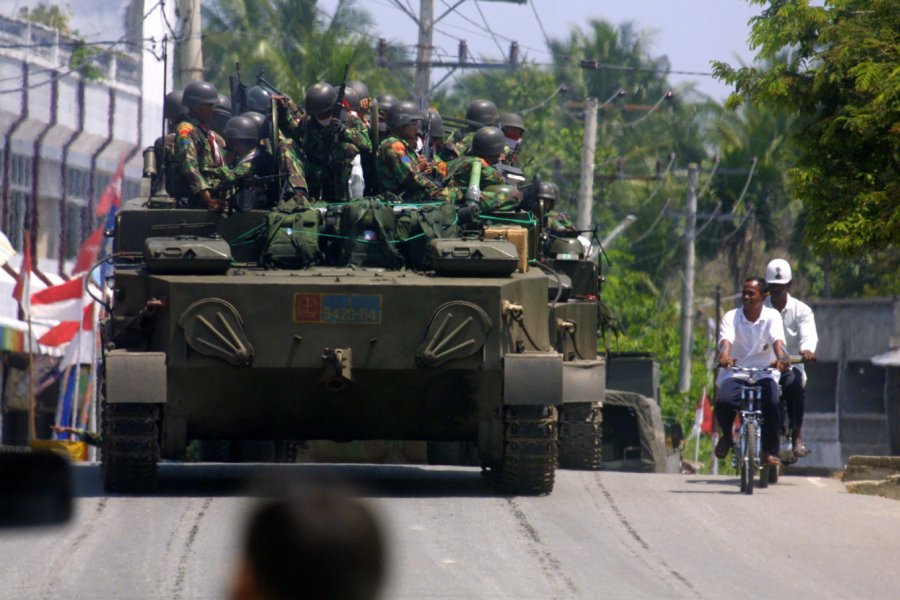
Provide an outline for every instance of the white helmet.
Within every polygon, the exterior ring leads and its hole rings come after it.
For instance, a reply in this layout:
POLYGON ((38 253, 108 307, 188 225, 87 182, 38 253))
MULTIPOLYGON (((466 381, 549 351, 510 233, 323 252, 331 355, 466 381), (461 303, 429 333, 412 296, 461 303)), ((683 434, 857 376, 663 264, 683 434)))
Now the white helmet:
POLYGON ((780 258, 771 260, 766 267, 765 279, 768 284, 786 284, 790 282, 792 278, 792 272, 789 263, 785 260, 780 258))

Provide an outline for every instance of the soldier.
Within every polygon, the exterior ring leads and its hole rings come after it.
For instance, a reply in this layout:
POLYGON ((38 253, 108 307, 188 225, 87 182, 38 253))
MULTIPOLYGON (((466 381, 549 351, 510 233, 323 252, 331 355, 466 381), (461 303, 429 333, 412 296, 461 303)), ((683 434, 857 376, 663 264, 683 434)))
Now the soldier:
MULTIPOLYGON (((292 190, 295 197, 303 198, 302 203, 308 202, 308 187, 302 157, 302 151, 291 139, 279 131, 276 149, 271 148, 271 121, 272 107, 271 103, 273 96, 265 89, 260 86, 254 86, 248 90, 246 94, 248 113, 254 113, 259 116, 251 116, 258 126, 262 145, 266 148, 267 152, 275 158, 278 172, 286 175, 286 179, 278 182, 280 186, 286 185, 292 190)), ((287 97, 274 97, 280 107, 297 106, 287 97)), ((243 116, 249 116, 246 112, 243 116)))
POLYGON ((568 213, 562 211, 556 210, 556 205, 559 200, 559 188, 554 182, 541 182, 537 194, 537 199, 542 201, 541 213, 544 220, 543 226, 546 231, 558 236, 572 237, 579 233, 577 229, 574 221, 568 213))
POLYGON ((503 131, 506 141, 507 150, 504 153, 504 162, 515 167, 519 167, 519 160, 518 156, 521 147, 522 139, 526 130, 523 119, 519 114, 508 112, 499 115, 499 128, 503 131))
POLYGON ((329 83, 319 82, 308 89, 305 101, 305 113, 293 105, 288 105, 286 113, 280 124, 281 130, 302 147, 306 158, 306 172, 310 195, 315 199, 325 199, 331 202, 342 202, 349 198, 349 180, 352 161, 363 148, 371 151, 371 141, 362 121, 344 109, 338 118, 333 117, 338 91, 329 83))
POLYGON ((359 105, 356 109, 361 119, 366 114, 367 114, 371 106, 372 99, 368 88, 366 84, 359 80, 352 80, 346 83, 346 89, 353 89, 356 93, 359 105))
POLYGON ((224 129, 227 122, 232 116, 231 112, 232 106, 230 98, 222 94, 218 94, 218 100, 214 107, 212 116, 209 124, 211 129, 220 135, 224 137, 224 129))
POLYGON ((219 98, 216 89, 212 84, 202 81, 194 81, 184 88, 182 102, 189 112, 176 127, 175 148, 176 170, 177 177, 174 183, 174 197, 189 207, 222 210, 224 206, 221 197, 221 185, 231 181, 231 174, 225 163, 223 154, 224 140, 209 128, 214 107, 219 98))
POLYGON ((498 112, 495 104, 489 100, 477 99, 469 103, 466 114, 466 120, 469 125, 465 128, 456 130, 449 140, 455 149, 455 153, 457 157, 466 155, 476 132, 483 127, 496 125, 498 118, 498 112))
POLYGON ((378 127, 381 137, 386 137, 388 131, 388 127, 386 121, 387 112, 393 104, 397 103, 397 99, 395 96, 388 94, 381 94, 376 98, 378 109, 378 127))
POLYGON ((154 149, 157 165, 161 165, 156 176, 151 183, 151 195, 161 195, 163 188, 170 196, 175 197, 174 192, 171 188, 176 177, 175 170, 175 127, 188 112, 182 105, 182 90, 177 90, 168 93, 164 100, 164 117, 166 121, 168 132, 162 137, 156 139, 154 143, 154 149))
POLYGON ((387 123, 390 129, 390 136, 381 143, 378 149, 376 160, 379 181, 384 190, 402 197, 404 201, 416 203, 427 202, 439 196, 442 192, 441 187, 421 172, 423 163, 416 151, 417 127, 424 118, 414 102, 404 101, 394 104, 387 113, 387 123))
POLYGON ((434 181, 442 185, 448 173, 446 161, 443 154, 445 150, 443 141, 444 133, 442 117, 437 110, 430 108, 426 112, 424 120, 419 123, 420 153, 424 160, 420 162, 420 171, 434 181))
POLYGON ((475 213, 501 209, 506 199, 489 193, 481 193, 490 186, 506 184, 504 180, 494 166, 499 160, 505 146, 505 139, 501 130, 495 127, 483 127, 476 132, 472 139, 470 153, 448 163, 448 176, 445 182, 457 203, 464 204, 475 213), (477 197, 473 197, 469 187, 473 165, 477 162, 481 163, 481 173, 477 191, 477 197))
POLYGON ((274 172, 274 159, 259 143, 259 132, 256 123, 248 117, 239 116, 230 118, 224 128, 224 136, 230 149, 230 165, 234 178, 234 188, 229 202, 237 211, 245 211, 253 209, 267 209, 275 205, 278 199, 278 181, 261 181, 257 178, 269 178, 274 172))

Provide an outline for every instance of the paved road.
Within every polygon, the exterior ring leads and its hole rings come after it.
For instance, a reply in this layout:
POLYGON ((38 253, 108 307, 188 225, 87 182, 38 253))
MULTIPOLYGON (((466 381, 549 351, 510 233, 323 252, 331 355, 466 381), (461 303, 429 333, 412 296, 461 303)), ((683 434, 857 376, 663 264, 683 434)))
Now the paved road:
MULTIPOLYGON (((558 472, 555 494, 539 498, 496 498, 476 470, 393 466, 279 465, 263 469, 282 480, 348 479, 372 504, 388 528, 392 567, 384 598, 792 598, 900 598, 897 558, 900 554, 900 502, 845 493, 842 483, 823 478, 784 477, 778 485, 748 497, 738 493, 734 477, 558 472)), ((98 467, 89 465, 75 469, 79 498, 75 522, 63 528, 0 534, 0 598, 222 598, 238 547, 238 532, 250 501, 245 481, 256 468, 250 465, 192 465, 162 465, 161 491, 153 497, 106 497, 100 488, 98 467)))

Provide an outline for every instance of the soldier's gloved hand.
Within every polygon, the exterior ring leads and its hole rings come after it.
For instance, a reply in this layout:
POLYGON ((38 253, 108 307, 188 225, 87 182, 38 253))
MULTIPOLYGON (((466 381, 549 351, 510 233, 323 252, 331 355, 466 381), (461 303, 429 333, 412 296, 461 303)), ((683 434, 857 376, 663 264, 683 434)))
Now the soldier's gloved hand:
POLYGON ((329 128, 332 134, 339 134, 343 132, 346 128, 344 122, 340 119, 332 119, 331 123, 329 124, 329 128))
POLYGON ((479 205, 474 202, 467 202, 465 205, 457 209, 457 214, 460 225, 467 225, 476 221, 481 211, 479 205))

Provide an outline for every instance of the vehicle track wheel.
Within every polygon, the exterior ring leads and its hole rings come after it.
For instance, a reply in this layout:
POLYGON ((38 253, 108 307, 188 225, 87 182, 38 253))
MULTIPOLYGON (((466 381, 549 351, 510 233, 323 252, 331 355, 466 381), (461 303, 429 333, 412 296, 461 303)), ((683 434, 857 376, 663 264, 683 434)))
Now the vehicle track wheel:
POLYGON ((160 457, 159 435, 160 405, 154 404, 107 403, 104 399, 101 404, 102 410, 102 454, 101 458, 104 489, 109 492, 139 493, 151 491, 156 487, 157 464, 160 457))
POLYGON ((559 466, 564 469, 583 470, 600 470, 602 465, 602 411, 600 402, 566 403, 559 410, 559 466))
POLYGON ((558 422, 556 409, 552 406, 506 406, 504 410, 504 451, 499 476, 499 486, 503 492, 516 495, 534 495, 549 494, 553 488, 558 456, 558 422))

